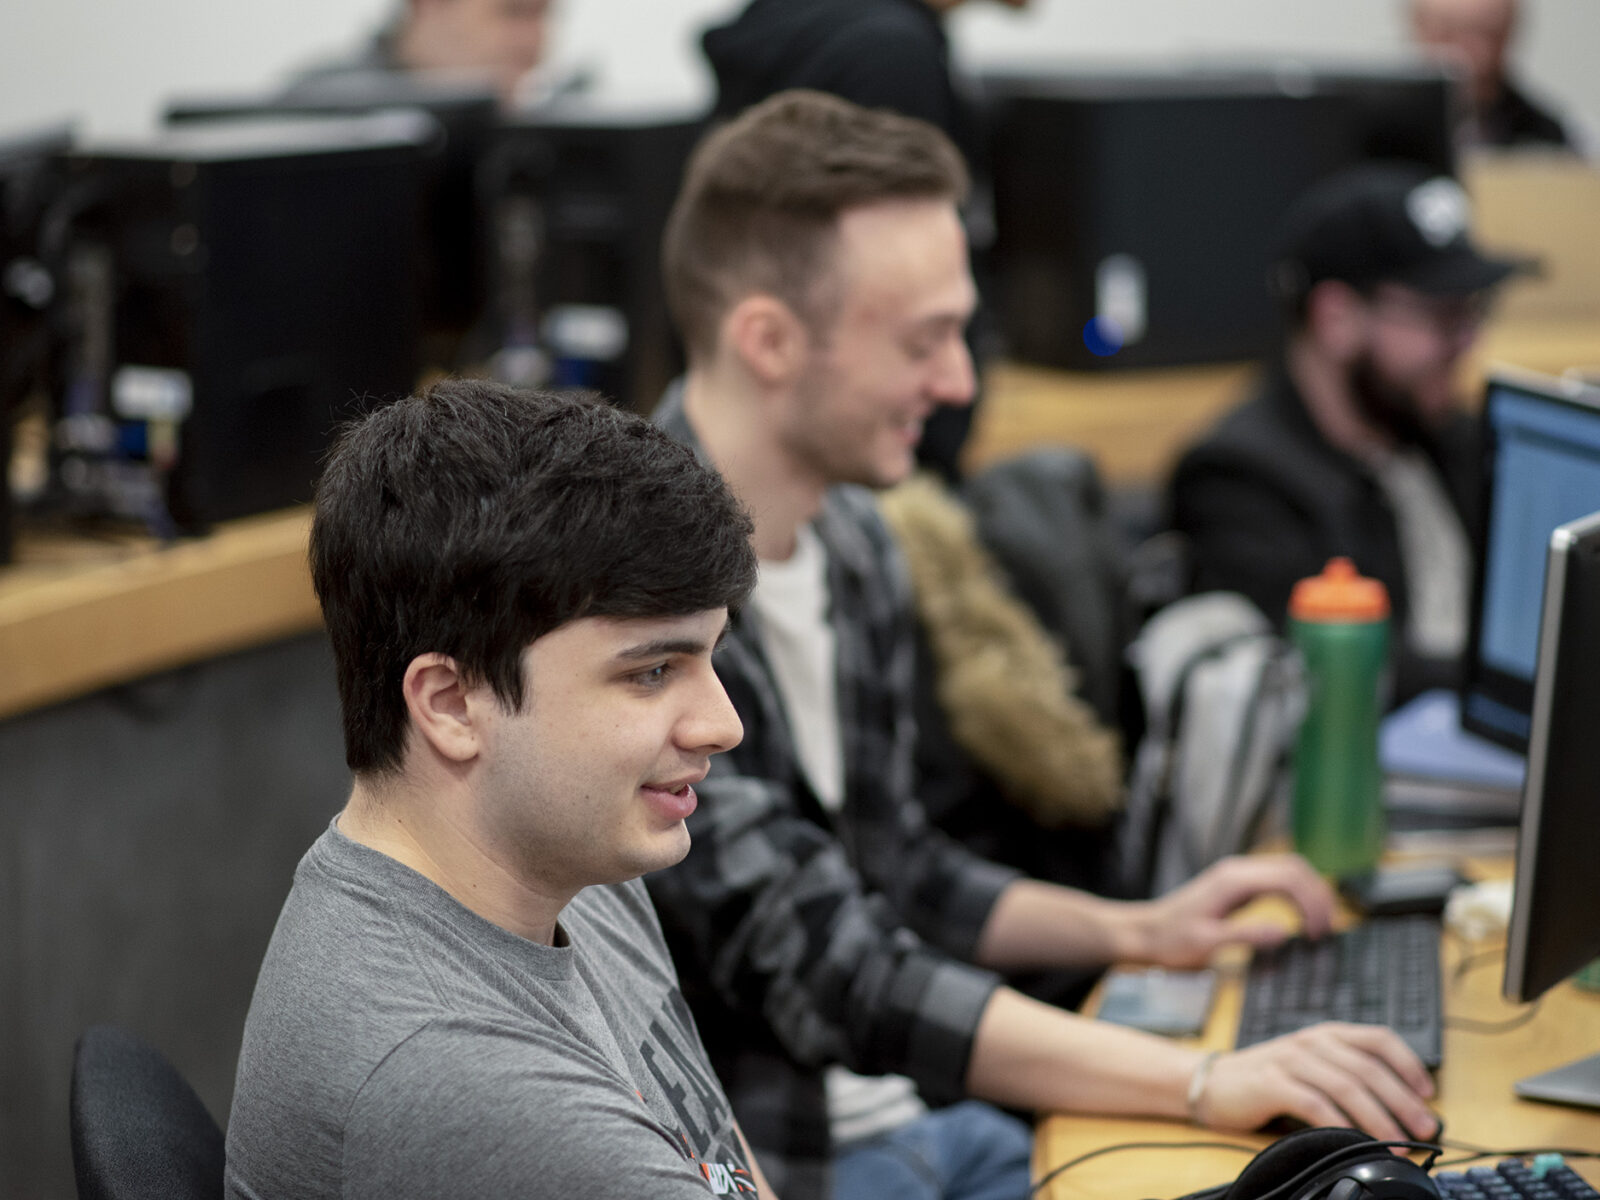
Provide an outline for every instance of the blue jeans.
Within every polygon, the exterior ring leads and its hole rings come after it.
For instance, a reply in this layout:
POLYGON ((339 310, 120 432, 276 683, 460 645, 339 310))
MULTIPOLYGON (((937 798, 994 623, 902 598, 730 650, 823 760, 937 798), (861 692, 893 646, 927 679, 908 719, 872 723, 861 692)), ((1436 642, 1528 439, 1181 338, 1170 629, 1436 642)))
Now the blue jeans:
POLYGON ((834 1200, 1025 1200, 1029 1193, 1032 1132, 1026 1124, 982 1102, 968 1101, 926 1115, 895 1130, 840 1149, 834 1157, 834 1200))

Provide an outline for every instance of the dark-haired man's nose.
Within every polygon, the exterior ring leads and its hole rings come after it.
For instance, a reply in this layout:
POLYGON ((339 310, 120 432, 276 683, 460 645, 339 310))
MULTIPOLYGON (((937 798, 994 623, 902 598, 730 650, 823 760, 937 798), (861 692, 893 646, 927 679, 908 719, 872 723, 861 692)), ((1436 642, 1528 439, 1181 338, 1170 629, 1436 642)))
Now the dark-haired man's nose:
POLYGON ((738 745, 744 736, 742 723, 720 680, 708 664, 701 678, 697 679, 690 710, 684 717, 679 730, 679 743, 683 748, 706 754, 722 753, 738 745))

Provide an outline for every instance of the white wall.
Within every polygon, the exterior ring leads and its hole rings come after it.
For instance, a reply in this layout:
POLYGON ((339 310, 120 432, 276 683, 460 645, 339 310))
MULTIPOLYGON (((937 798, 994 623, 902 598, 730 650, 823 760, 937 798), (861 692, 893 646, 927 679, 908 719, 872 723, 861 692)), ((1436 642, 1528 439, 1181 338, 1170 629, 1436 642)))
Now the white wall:
MULTIPOLYGON (((1021 14, 977 2, 957 12, 955 40, 967 60, 977 62, 1066 54, 1098 58, 1247 54, 1300 56, 1310 60, 1341 57, 1395 59, 1408 55, 1404 0, 1124 0, 1090 6, 1083 0, 1033 0, 1033 7, 1021 14)), ((1595 0, 1522 0, 1522 31, 1514 52, 1514 73, 1579 122, 1591 147, 1600 147, 1600 1, 1595 0)))
MULTIPOLYGON (((266 86, 295 64, 356 41, 382 18, 392 0, 0 0, 0 132, 49 118, 78 116, 91 132, 124 132, 151 123, 162 99, 175 93, 266 86)), ((1155 58, 1188 54, 1277 53, 1314 57, 1396 57, 1403 49, 1402 0, 1119 0, 1091 5, 1084 0, 1036 0, 1024 14, 977 2, 956 13, 954 35, 962 59, 975 64, 1030 57, 1155 58)), ((558 57, 596 66, 606 91, 629 99, 702 100, 711 93, 695 42, 697 29, 740 7, 742 0, 561 0, 558 57)), ((1600 0, 1525 0, 1526 30, 1517 57, 1525 73, 1578 117, 1592 134, 1600 131, 1600 0)))

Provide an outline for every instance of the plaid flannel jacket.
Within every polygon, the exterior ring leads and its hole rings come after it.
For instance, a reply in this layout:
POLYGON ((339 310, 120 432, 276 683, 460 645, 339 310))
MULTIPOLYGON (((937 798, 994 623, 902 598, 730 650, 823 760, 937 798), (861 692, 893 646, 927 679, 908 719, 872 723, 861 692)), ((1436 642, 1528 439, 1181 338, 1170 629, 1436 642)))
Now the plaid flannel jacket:
MULTIPOLYGON (((837 679, 846 797, 840 813, 827 814, 805 780, 753 612, 738 613, 714 662, 745 727, 741 745, 714 758, 690 826, 693 845, 684 863, 647 878, 699 1028, 745 1133, 775 1189, 787 1200, 825 1200, 831 1194, 829 1133, 822 1068, 837 1061, 861 1073, 904 1073, 935 1103, 960 1096, 977 1022, 999 978, 966 963, 996 898, 1017 874, 973 856, 929 825, 914 794, 912 691, 914 621, 903 564, 868 492, 835 487, 815 525, 827 553, 831 621, 837 637, 837 679)), ((699 450, 676 394, 670 392, 655 420, 699 450)))

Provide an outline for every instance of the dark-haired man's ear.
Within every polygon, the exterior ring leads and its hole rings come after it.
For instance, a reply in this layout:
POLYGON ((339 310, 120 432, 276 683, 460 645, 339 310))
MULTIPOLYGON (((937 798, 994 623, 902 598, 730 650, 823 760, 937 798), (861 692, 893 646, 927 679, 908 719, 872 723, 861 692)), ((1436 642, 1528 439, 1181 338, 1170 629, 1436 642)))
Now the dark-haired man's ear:
POLYGON ((724 338, 747 369, 763 383, 770 386, 783 384, 792 378, 804 364, 810 348, 809 334, 804 324, 788 305, 774 296, 758 293, 743 298, 730 310, 724 320, 724 338))
POLYGON ((471 760, 481 750, 480 733, 473 719, 471 691, 451 657, 429 652, 414 658, 407 667, 403 680, 403 693, 410 718, 417 735, 439 756, 451 762, 462 763, 471 760))

